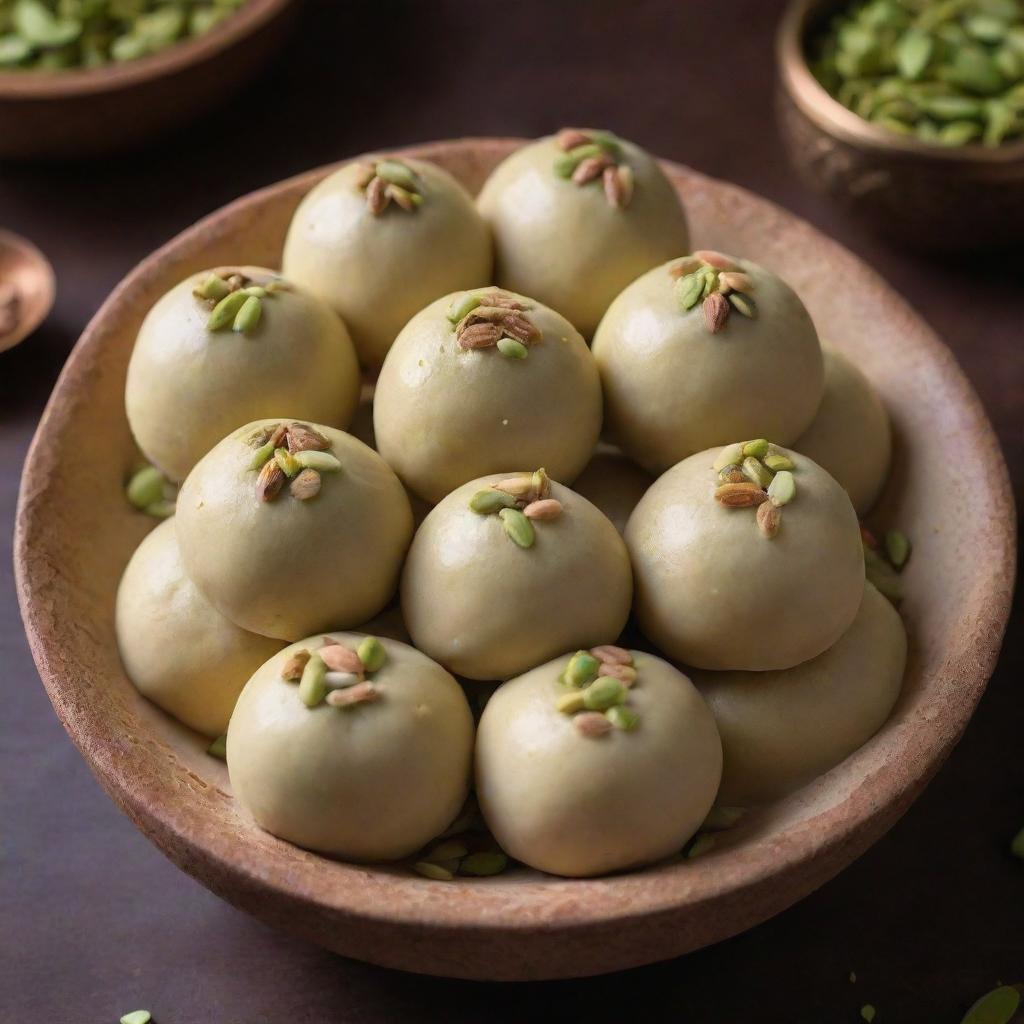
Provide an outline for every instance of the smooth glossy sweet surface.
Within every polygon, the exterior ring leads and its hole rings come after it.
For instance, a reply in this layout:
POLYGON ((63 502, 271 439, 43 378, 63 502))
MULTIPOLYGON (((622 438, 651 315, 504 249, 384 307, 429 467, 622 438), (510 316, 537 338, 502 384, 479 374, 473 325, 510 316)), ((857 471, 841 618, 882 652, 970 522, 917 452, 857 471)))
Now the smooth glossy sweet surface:
POLYGON ((118 645, 125 671, 142 694, 186 725, 212 738, 225 731, 239 693, 253 672, 281 648, 281 642, 240 629, 215 610, 186 575, 180 557, 173 521, 163 521, 143 540, 128 563, 118 589, 115 621, 118 645))
MULTIPOLYGON (((526 308, 522 312, 540 332, 540 338, 529 345, 526 359, 506 358, 494 346, 469 351, 460 347, 447 313, 466 293, 458 292, 437 300, 413 318, 399 335, 383 366, 374 395, 374 424, 377 449, 409 488, 433 504, 468 480, 513 466, 544 466, 553 478, 570 484, 586 464, 600 433, 602 416, 601 387, 593 357, 580 334, 562 315, 523 296, 515 296, 526 308)), ((487 297, 488 288, 475 293, 487 297)))
MULTIPOLYGON (((279 291, 262 299, 262 314, 256 328, 248 335, 228 328, 211 332, 207 326, 214 305, 192 294, 210 275, 205 271, 189 276, 164 295, 147 314, 139 333, 128 368, 125 398, 129 423, 143 453, 172 479, 181 481, 201 458, 231 431, 253 420, 273 416, 288 416, 345 428, 355 412, 360 386, 359 369, 348 331, 329 305, 297 288, 279 291)), ((274 271, 244 265, 239 270, 259 285, 274 279, 274 271)))
POLYGON ((833 646, 817 657, 787 670, 760 672, 695 672, 694 680, 715 716, 723 742, 724 765, 719 804, 745 806, 777 799, 830 770, 874 735, 887 719, 900 693, 907 653, 907 634, 897 611, 870 583, 866 583, 862 602, 851 626, 833 646))
POLYGON ((342 463, 339 471, 323 473, 320 493, 306 502, 292 497, 287 481, 273 501, 262 501, 257 494, 258 472, 250 468, 257 447, 252 437, 282 421, 261 419, 232 433, 199 462, 180 489, 175 520, 183 563, 190 577, 215 607, 240 627, 289 641, 316 631, 361 624, 379 612, 391 600, 412 532, 412 513, 402 485, 380 456, 352 436, 317 423, 312 426, 330 441, 332 454, 342 463))
POLYGON ((720 449, 710 449, 686 459, 661 476, 641 500, 628 523, 625 536, 634 569, 637 590, 636 613, 641 629, 669 656, 695 668, 762 670, 787 668, 818 655, 837 641, 853 620, 860 602, 865 577, 858 519, 844 490, 823 470, 804 456, 783 450, 795 464, 796 497, 783 507, 781 527, 776 537, 766 537, 757 525, 755 508, 728 508, 714 498, 719 476, 712 466, 720 449))
POLYGON ((553 167, 564 154, 553 138, 545 138, 522 147, 501 163, 487 180, 478 199, 478 207, 493 230, 495 249, 495 279, 503 287, 532 296, 566 316, 585 336, 590 337, 609 304, 626 285, 648 269, 688 250, 689 240, 686 217, 680 201, 658 164, 642 149, 622 139, 623 162, 632 168, 635 179, 632 197, 625 209, 609 204, 600 180, 581 186, 556 174, 553 167))
POLYGON ((696 452, 744 438, 767 437, 780 444, 791 444, 812 421, 823 392, 824 368, 817 332, 805 307, 788 283, 749 259, 734 258, 735 266, 752 280, 751 296, 756 303, 756 318, 750 319, 733 310, 720 332, 709 331, 700 300, 686 312, 680 307, 676 280, 669 272, 678 259, 653 269, 627 287, 613 302, 594 336, 593 348, 606 398, 607 432, 637 462, 657 474, 696 452))
MULTIPOLYGON (((298 684, 281 679, 282 664, 297 650, 317 651, 324 640, 315 635, 287 648, 263 665, 246 684, 228 729, 227 754, 229 775, 237 798, 263 829, 301 847, 358 861, 391 861, 414 853, 447 827, 461 809, 468 788, 474 735, 472 716, 464 694, 453 677, 417 650, 393 640, 380 640, 388 656, 383 666, 369 676, 380 695, 376 700, 341 709, 324 702, 310 709, 300 698, 298 684)), ((331 638, 355 651, 364 634, 330 633, 331 638)))
POLYGON ((570 657, 566 654, 502 684, 488 702, 480 722, 475 759, 476 792, 487 824, 503 848, 512 856, 542 871, 576 878, 641 866, 677 853, 700 826, 715 799, 721 773, 722 751, 713 716, 688 678, 661 658, 633 651, 638 677, 628 694, 628 706, 640 716, 637 726, 628 732, 617 728, 600 737, 582 736, 571 717, 554 706, 567 689, 558 679, 570 657))
POLYGON ((457 289, 487 285, 492 273, 491 235, 465 188, 440 166, 411 158, 406 164, 414 173, 424 202, 412 212, 391 203, 380 215, 371 214, 359 183, 359 164, 348 164, 324 179, 304 197, 291 222, 283 253, 284 273, 328 302, 347 321, 363 365, 380 365, 400 330, 414 314, 440 296, 457 289))
POLYGON ((405 622, 416 646, 458 675, 485 680, 508 678, 567 650, 591 646, 618 637, 628 617, 632 592, 632 576, 625 545, 609 520, 590 502, 558 483, 551 484, 551 496, 562 504, 563 512, 556 520, 535 522, 533 547, 521 548, 508 537, 498 514, 482 515, 471 510, 468 503, 475 493, 514 473, 503 473, 474 480, 457 489, 432 510, 416 533, 402 575, 401 600, 405 622))
POLYGON ((823 347, 825 363, 825 385, 821 403, 810 426, 794 443, 793 447, 825 468, 848 493, 858 515, 865 516, 875 503, 886 481, 892 456, 892 438, 888 415, 872 385, 854 363, 832 346, 823 347))

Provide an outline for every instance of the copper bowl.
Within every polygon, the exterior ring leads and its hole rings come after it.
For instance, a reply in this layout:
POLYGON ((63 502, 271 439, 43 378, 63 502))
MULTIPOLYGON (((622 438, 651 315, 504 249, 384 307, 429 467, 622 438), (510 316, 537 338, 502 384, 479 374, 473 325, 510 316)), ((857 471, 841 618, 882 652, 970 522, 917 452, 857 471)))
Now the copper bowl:
POLYGON ((853 215, 880 232, 922 249, 950 251, 1018 243, 1024 228, 1024 141, 991 148, 975 144, 956 147, 939 146, 892 133, 863 119, 831 97, 809 70, 804 53, 807 39, 841 3, 830 0, 792 0, 777 31, 776 51, 779 70, 778 111, 783 140, 799 175, 815 189, 841 202, 853 215))
POLYGON ((282 21, 295 5, 295 0, 250 0, 235 13, 208 33, 181 42, 151 56, 133 61, 90 69, 47 72, 23 71, 0 72, 0 159, 71 158, 93 156, 145 142, 168 129, 184 124, 197 112, 228 97, 256 73, 272 56, 283 31, 282 21))

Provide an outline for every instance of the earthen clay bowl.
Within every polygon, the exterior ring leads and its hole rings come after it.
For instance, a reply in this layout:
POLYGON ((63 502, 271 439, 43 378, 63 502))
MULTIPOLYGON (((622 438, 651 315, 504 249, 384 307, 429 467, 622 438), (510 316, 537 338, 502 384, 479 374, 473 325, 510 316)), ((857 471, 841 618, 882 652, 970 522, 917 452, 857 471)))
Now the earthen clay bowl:
POLYGON ((189 120, 194 114, 226 100, 268 61, 281 37, 282 19, 298 0, 250 0, 235 13, 209 32, 142 59, 98 68, 48 72, 0 71, 0 159, 71 158, 91 156, 141 143, 189 120))
MULTIPOLYGON (((601 973, 678 955, 737 933, 781 911, 835 875, 897 821, 955 745, 985 687, 1007 619, 1014 573, 1014 516, 1005 466, 984 411, 951 354, 912 310, 867 266, 798 219, 745 191, 669 164, 668 170, 688 205, 697 244, 741 252, 783 274, 804 297, 825 337, 851 354, 879 388, 893 415, 897 460, 878 520, 902 526, 916 542, 905 576, 911 650, 904 695, 890 721, 875 738, 825 777, 754 816, 704 857, 610 878, 569 882, 520 869, 493 879, 438 883, 414 876, 406 868, 349 866, 302 851, 258 830, 233 802, 224 766, 203 753, 205 744, 155 710, 130 686, 119 663, 113 628, 115 586, 132 550, 152 524, 127 506, 121 488, 134 454, 122 401, 127 361, 140 320, 157 297, 184 276, 203 267, 234 263, 276 265, 289 218, 301 196, 328 172, 323 168, 245 197, 195 225, 143 262, 111 295, 81 338, 56 386, 26 463, 17 528, 16 557, 20 601, 34 657, 58 715, 110 795, 173 861, 221 896, 275 926, 350 956, 413 971, 481 979, 536 979, 601 973)), ((408 154, 437 161, 475 190, 493 166, 518 144, 512 140, 465 140, 417 147, 408 154)))

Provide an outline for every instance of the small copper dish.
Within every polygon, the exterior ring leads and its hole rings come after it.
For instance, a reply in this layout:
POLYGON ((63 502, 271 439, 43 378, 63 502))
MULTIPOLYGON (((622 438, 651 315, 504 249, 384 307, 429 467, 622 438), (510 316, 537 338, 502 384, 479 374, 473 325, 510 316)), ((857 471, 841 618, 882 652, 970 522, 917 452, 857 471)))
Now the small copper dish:
POLYGON ((11 232, 0 229, 0 352, 14 347, 36 330, 43 322, 53 306, 56 290, 55 277, 51 264, 31 242, 11 232))
POLYGON ((815 189, 841 202, 853 215, 880 232, 921 249, 952 251, 1018 243, 1024 231, 1024 141, 991 148, 975 144, 949 148, 898 135, 867 121, 839 103, 819 84, 806 63, 806 41, 842 3, 831 0, 792 0, 783 17, 775 41, 779 69, 778 114, 783 139, 791 159, 802 178, 815 189))

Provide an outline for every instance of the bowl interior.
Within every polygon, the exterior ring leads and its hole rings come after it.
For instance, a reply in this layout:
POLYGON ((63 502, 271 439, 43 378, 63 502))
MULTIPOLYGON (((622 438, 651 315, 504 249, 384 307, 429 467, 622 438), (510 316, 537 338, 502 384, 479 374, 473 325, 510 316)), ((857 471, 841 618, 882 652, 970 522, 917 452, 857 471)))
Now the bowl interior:
MULTIPOLYGON (((128 509, 122 483, 136 454, 122 406, 126 366, 137 329, 150 304, 189 272, 236 261, 276 267, 289 219, 301 196, 329 170, 320 169, 241 199, 186 231, 141 264, 105 303, 79 342, 57 385, 25 465, 16 551, 20 602, 36 662, 60 719, 112 797, 177 864, 226 898, 277 926, 346 954, 403 969, 476 978, 535 978, 591 974, 674 956, 742 930, 795 902, 847 865, 899 818, 956 742, 985 686, 1008 614, 1013 572, 1013 512, 1006 472, 991 427, 949 351, 876 273, 807 225, 760 198, 677 166, 665 165, 688 207, 696 245, 743 253, 783 275, 804 298, 823 336, 852 356, 879 389, 892 415, 896 439, 895 466, 877 517, 905 529, 916 548, 905 575, 911 648, 904 693, 891 719, 870 742, 827 775, 775 805, 761 809, 705 856, 615 877, 571 882, 520 869, 496 878, 446 885, 411 876, 405 868, 353 866, 307 853, 259 831, 233 802, 225 767, 204 754, 205 743, 140 698, 121 670, 113 628, 114 595, 123 566, 152 523, 128 509)), ((419 146, 405 152, 444 165, 474 191, 517 141, 480 139, 419 146)))

